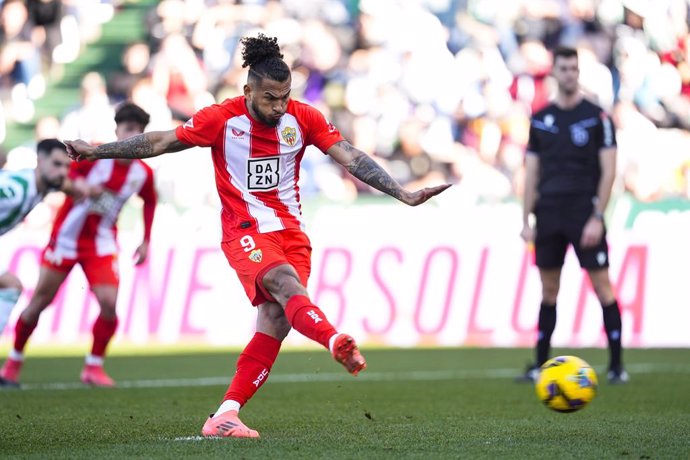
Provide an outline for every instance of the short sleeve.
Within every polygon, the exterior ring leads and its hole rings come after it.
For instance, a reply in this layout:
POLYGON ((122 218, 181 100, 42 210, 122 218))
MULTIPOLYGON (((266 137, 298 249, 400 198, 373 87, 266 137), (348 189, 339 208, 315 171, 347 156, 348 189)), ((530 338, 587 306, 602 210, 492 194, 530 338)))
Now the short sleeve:
POLYGON ((600 148, 605 148, 616 147, 617 144, 615 132, 615 128, 610 116, 606 112, 602 110, 600 114, 601 143, 600 148))
POLYGON ((176 128, 176 135, 179 141, 191 146, 208 147, 213 145, 222 131, 227 119, 224 111, 220 105, 215 104, 204 108, 195 113, 186 123, 176 128))
POLYGON ((67 176, 71 179, 75 179, 78 177, 86 177, 89 171, 96 165, 97 161, 88 161, 84 160, 76 162, 70 162, 70 169, 67 176))
POLYGON ((539 154, 540 150, 539 145, 538 130, 534 128, 533 120, 530 124, 529 132, 529 136, 527 146, 527 153, 539 154))
POLYGON ((307 130, 307 143, 315 146, 325 153, 330 147, 344 139, 340 132, 332 123, 328 121, 320 111, 308 105, 305 105, 305 110, 303 115, 307 130))

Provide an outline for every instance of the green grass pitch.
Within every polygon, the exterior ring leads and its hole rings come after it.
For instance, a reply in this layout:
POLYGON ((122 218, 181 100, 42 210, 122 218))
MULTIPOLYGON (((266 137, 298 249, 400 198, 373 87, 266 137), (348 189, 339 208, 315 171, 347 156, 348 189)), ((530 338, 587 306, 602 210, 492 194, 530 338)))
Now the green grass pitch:
POLYGON ((7 458, 348 458, 511 458, 618 458, 627 459, 690 458, 690 350, 667 349, 627 350, 625 356, 632 382, 624 386, 607 386, 604 373, 606 350, 555 350, 559 354, 576 354, 591 363, 599 373, 600 385, 596 399, 580 412, 565 415, 549 411, 537 400, 532 385, 512 382, 532 354, 528 349, 464 349, 364 350, 370 367, 357 378, 351 377, 323 351, 282 352, 267 383, 241 413, 244 422, 261 433, 261 440, 203 439, 198 435, 207 415, 217 408, 238 354, 224 352, 145 356, 114 356, 107 361, 107 368, 120 385, 117 389, 89 389, 77 383, 82 358, 28 358, 23 377, 24 389, 0 391, 0 457, 7 458))

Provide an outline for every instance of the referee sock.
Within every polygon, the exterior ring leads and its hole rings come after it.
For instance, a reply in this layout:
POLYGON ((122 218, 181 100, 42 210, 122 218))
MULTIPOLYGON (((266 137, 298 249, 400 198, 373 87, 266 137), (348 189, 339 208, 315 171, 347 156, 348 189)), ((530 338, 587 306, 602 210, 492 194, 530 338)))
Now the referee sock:
POLYGON ((557 316, 555 304, 551 305, 542 302, 540 308, 538 322, 538 335, 536 347, 536 364, 538 368, 547 361, 549 357, 551 336, 555 328, 557 316))
POLYGON ((227 390, 220 408, 215 415, 219 414, 228 410, 237 410, 247 402, 266 381, 279 352, 281 345, 281 341, 266 334, 257 331, 241 354, 237 362, 236 372, 227 390))
POLYGON ((614 300, 610 305, 602 306, 604 327, 605 329, 608 341, 610 358, 609 363, 609 369, 617 370, 621 370, 622 362, 622 353, 621 336, 622 324, 620 310, 617 301, 614 300))
POLYGON ((305 336, 319 343, 329 350, 329 339, 334 335, 338 333, 326 318, 322 311, 312 303, 309 297, 301 295, 294 295, 288 301, 285 307, 285 314, 291 326, 296 330, 305 336))

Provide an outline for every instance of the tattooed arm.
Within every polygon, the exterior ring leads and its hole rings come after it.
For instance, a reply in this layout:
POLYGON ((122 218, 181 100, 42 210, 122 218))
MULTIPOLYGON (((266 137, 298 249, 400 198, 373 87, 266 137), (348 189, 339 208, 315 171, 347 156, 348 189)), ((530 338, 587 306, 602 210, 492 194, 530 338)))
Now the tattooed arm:
POLYGON ((179 141, 174 130, 167 131, 153 131, 134 136, 127 139, 98 146, 93 146, 81 140, 69 141, 64 141, 67 147, 69 156, 74 160, 89 160, 91 161, 103 158, 122 158, 129 159, 154 157, 163 154, 182 150, 192 147, 179 141))
POLYGON ((377 163, 370 156, 354 147, 347 141, 340 141, 328 149, 327 153, 337 162, 346 168, 350 174, 372 187, 397 199, 411 206, 415 206, 425 202, 429 199, 447 189, 451 184, 446 184, 434 187, 429 187, 413 192, 409 192, 402 187, 377 163))

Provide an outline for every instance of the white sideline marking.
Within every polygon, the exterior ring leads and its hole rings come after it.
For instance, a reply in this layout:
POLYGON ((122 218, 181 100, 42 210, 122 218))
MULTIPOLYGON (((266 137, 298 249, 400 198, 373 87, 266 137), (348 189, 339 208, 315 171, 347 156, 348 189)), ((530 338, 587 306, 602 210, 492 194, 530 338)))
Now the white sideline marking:
MULTIPOLYGON (((519 375, 523 370, 515 368, 497 368, 491 369, 420 371, 392 372, 373 372, 367 371, 354 378, 345 372, 309 374, 275 374, 270 377, 267 384, 319 382, 356 381, 372 381, 376 382, 395 381, 430 381, 459 380, 489 378, 513 378, 519 375)), ((117 388, 123 389, 138 388, 158 388, 226 385, 230 383, 231 375, 225 376, 193 378, 167 379, 156 379, 121 381, 117 382, 117 388)), ((690 366, 647 363, 639 363, 626 366, 626 370, 633 374, 645 374, 657 372, 668 372, 686 374, 690 373, 690 366)), ((73 390, 90 389, 90 387, 78 382, 57 382, 55 383, 44 383, 22 384, 21 389, 26 390, 73 390)), ((602 368, 596 368, 601 380, 605 379, 606 370, 602 368)))
POLYGON ((177 441, 184 441, 199 442, 203 441, 220 439, 222 438, 217 437, 213 437, 193 436, 188 436, 184 437, 177 437, 172 440, 177 441))

